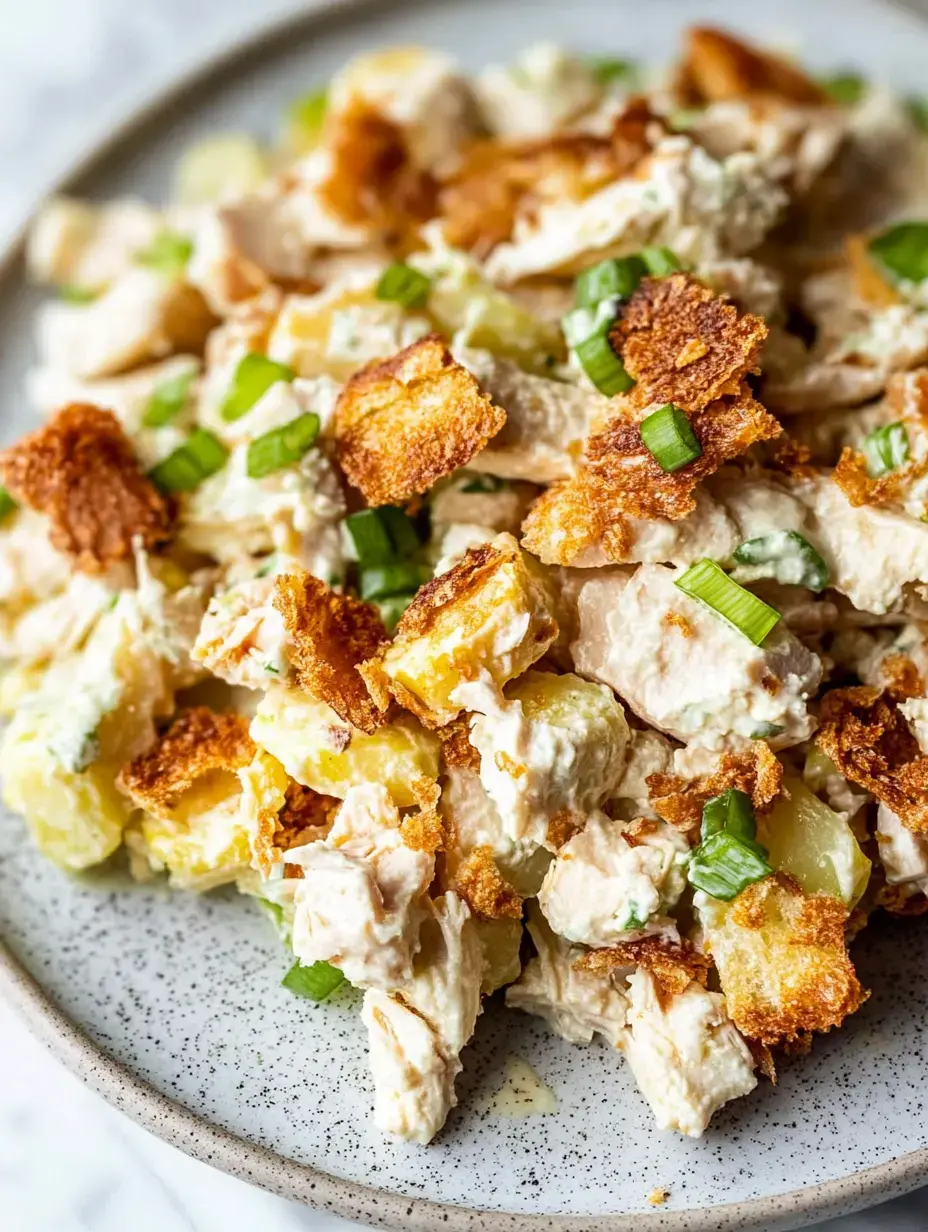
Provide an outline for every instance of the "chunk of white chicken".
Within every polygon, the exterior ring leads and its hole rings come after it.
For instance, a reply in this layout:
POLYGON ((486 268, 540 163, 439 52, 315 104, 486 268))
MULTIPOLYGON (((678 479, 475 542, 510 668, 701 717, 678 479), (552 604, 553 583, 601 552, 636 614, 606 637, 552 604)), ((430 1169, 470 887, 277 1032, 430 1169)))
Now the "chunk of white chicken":
POLYGON ((614 945, 644 931, 676 934, 676 927, 665 917, 677 903, 686 886, 685 866, 690 848, 685 838, 666 822, 646 820, 628 827, 597 811, 590 816, 583 829, 560 848, 547 873, 538 894, 539 905, 553 930, 570 941, 598 948, 614 945))
POLYGON ((50 526, 47 517, 29 509, 20 509, 5 519, 0 530, 0 604, 6 613, 21 611, 27 605, 50 597, 66 587, 71 579, 71 565, 68 557, 53 547, 49 538, 50 526))
POLYGON ((901 819, 884 804, 879 804, 876 835, 879 857, 890 885, 904 885, 914 892, 928 893, 928 835, 917 833, 905 826, 901 819))
POLYGON ((656 818, 657 814, 652 810, 647 779, 652 774, 672 773, 673 767, 674 747, 669 740, 658 732, 650 730, 630 729, 625 770, 610 804, 610 813, 625 820, 632 820, 640 817, 656 818))
POLYGON ((425 896, 434 872, 434 855, 407 847, 401 834, 399 814, 387 790, 381 784, 371 783, 349 788, 327 839, 288 850, 287 861, 304 869, 296 891, 292 949, 304 965, 324 960, 338 966, 353 985, 391 991, 413 978, 413 956, 419 946, 419 931, 426 914, 425 896))
POLYGON ((646 723, 697 748, 714 751, 741 746, 767 723, 781 729, 771 743, 784 748, 810 737, 814 724, 805 704, 818 688, 822 673, 821 661, 779 623, 759 648, 714 612, 675 587, 676 571, 660 565, 643 565, 629 578, 615 571, 607 577, 594 577, 581 588, 578 603, 578 635, 570 648, 578 671, 610 685, 646 723))
POLYGON ((487 698, 486 711, 472 716, 471 741, 480 753, 480 778, 503 820, 505 831, 512 840, 528 839, 541 846, 547 842, 549 823, 559 814, 586 814, 603 803, 615 790, 624 769, 628 729, 622 708, 609 689, 569 674, 559 675, 531 670, 508 687, 502 704, 487 698))
POLYGON ((553 43, 541 42, 526 48, 512 64, 488 66, 476 78, 475 87, 482 113, 490 130, 499 136, 509 139, 537 138, 550 134, 594 107, 602 96, 602 87, 596 80, 590 60, 573 55, 553 43))
POLYGON ((454 1083, 461 1070, 460 1053, 473 1033, 481 1002, 482 954, 474 923, 466 905, 453 893, 428 902, 420 934, 420 946, 410 978, 392 990, 368 989, 364 998, 361 1016, 369 1035, 369 1061, 375 1089, 374 1119, 379 1128, 408 1140, 427 1144, 440 1130, 456 1101, 454 1083))
POLYGON ((45 203, 31 227, 27 241, 26 256, 28 274, 37 282, 71 286, 88 291, 96 291, 108 285, 126 271, 136 254, 151 244, 163 226, 161 215, 152 206, 129 197, 100 206, 66 197, 56 197, 45 203))
POLYGON ((596 1033, 602 1036, 614 1047, 619 1047, 626 1026, 628 1002, 611 976, 595 975, 575 968, 574 963, 585 952, 581 947, 572 946, 554 933, 537 908, 531 908, 527 927, 538 954, 526 964, 519 979, 506 990, 506 1006, 543 1018, 559 1036, 574 1044, 589 1044, 596 1033))
POLYGON ((60 592, 29 607, 20 614, 8 616, 0 610, 0 658, 23 665, 40 664, 73 653, 81 647, 101 616, 115 601, 115 593, 102 580, 75 572, 60 592))
POLYGON ((652 975, 640 967, 628 978, 628 1027, 621 1045, 640 1089, 654 1112, 658 1127, 699 1138, 717 1109, 729 1101, 752 1091, 757 1084, 751 1050, 727 1015, 724 997, 693 980, 684 992, 667 997, 660 992, 652 975))
POLYGON ((213 675, 233 685, 256 689, 265 689, 270 681, 286 681, 291 666, 287 653, 288 638, 283 619, 272 603, 276 579, 268 576, 239 582, 212 598, 204 615, 192 651, 192 657, 213 675))

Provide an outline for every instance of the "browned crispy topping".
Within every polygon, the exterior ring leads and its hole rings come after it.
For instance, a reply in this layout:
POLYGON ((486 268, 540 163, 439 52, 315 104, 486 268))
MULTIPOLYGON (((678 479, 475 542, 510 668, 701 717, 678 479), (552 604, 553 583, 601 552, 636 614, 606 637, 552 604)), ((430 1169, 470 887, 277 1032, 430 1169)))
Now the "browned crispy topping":
MULTIPOLYGON (((866 457, 860 452, 846 446, 835 468, 834 479, 852 506, 858 507, 865 504, 878 507, 901 503, 913 483, 928 474, 928 459, 912 459, 877 478, 870 478, 866 457)), ((887 383, 886 399, 892 418, 912 427, 919 433, 928 432, 928 368, 921 368, 908 372, 894 374, 887 383)))
POLYGON ((431 175, 416 166, 402 129, 362 99, 356 99, 330 116, 326 134, 326 144, 331 156, 331 173, 320 189, 323 200, 332 211, 349 224, 366 226, 379 230, 388 241, 397 241, 404 245, 413 242, 419 226, 434 215, 437 201, 437 186, 431 175))
POLYGON ((438 479, 470 461, 504 425, 507 414, 482 393, 474 377, 454 360, 440 335, 434 334, 419 340, 388 360, 369 363, 348 380, 338 400, 335 422, 339 463, 352 484, 359 488, 370 505, 403 504, 432 487, 438 479))
POLYGON ((480 767, 480 754, 470 741, 470 716, 466 711, 436 731, 441 747, 441 755, 446 765, 471 769, 477 771, 480 767))
POLYGON ((522 899, 500 873, 493 857, 492 847, 478 846, 468 853, 457 867, 453 888, 467 904, 477 918, 487 920, 506 918, 520 919, 522 915, 522 899))
POLYGON ((664 623, 671 627, 675 627, 681 634, 684 638, 689 639, 693 637, 695 632, 689 620, 681 613, 675 610, 665 612, 664 623))
POLYGON ((197 707, 181 714, 159 738, 154 746, 123 768, 117 782, 136 805, 157 816, 166 816, 179 804, 182 798, 198 781, 215 772, 234 772, 247 765, 257 750, 250 737, 248 720, 237 714, 218 714, 205 707, 197 707))
POLYGON ((385 720, 385 712, 373 702, 357 669, 358 664, 372 655, 386 638, 386 632, 377 610, 371 605, 348 595, 341 595, 307 572, 280 575, 275 581, 274 606, 282 617, 291 641, 289 655, 301 687, 331 707, 343 720, 368 733, 375 731, 385 720))
POLYGON ((894 701, 899 702, 915 697, 923 697, 926 693, 926 685, 921 672, 915 662, 908 656, 902 653, 893 653, 885 657, 880 664, 880 672, 885 682, 885 687, 894 701))
POLYGON ((736 753, 722 753, 718 767, 711 775, 688 779, 672 774, 659 773, 650 775, 646 779, 651 804, 659 816, 682 831, 687 832, 700 826, 703 809, 708 800, 731 788, 742 791, 751 797, 755 811, 762 813, 768 810, 783 788, 783 767, 764 740, 753 741, 749 751, 736 753))
POLYGON ((683 59, 677 70, 676 91, 682 105, 693 106, 730 99, 762 97, 775 98, 783 102, 811 105, 827 105, 831 101, 825 90, 790 62, 768 52, 759 51, 722 30, 710 27, 694 27, 689 30, 683 59))
POLYGON ((573 963, 576 969, 605 978, 618 969, 641 966, 651 974, 655 982, 659 1002, 664 1009, 672 998, 683 993, 694 979, 705 987, 712 962, 686 939, 679 942, 656 936, 647 936, 604 949, 591 950, 573 963))
POLYGON ((902 301, 902 296, 898 290, 885 276, 882 270, 871 257, 868 246, 869 236, 856 235, 846 238, 845 249, 855 289, 860 299, 871 308, 878 309, 889 307, 902 301))
POLYGON ((412 782, 410 786, 419 806, 418 812, 406 814, 401 823, 401 830, 405 845, 413 849, 434 853, 446 847, 446 836, 444 823, 438 812, 438 805, 441 793, 438 785, 435 781, 424 776, 420 776, 412 782))
POLYGON ((146 549, 153 549, 169 539, 172 509, 140 468, 131 443, 113 413, 88 404, 72 404, 59 411, 48 424, 23 438, 0 456, 0 465, 7 488, 16 499, 48 515, 53 546, 73 557, 76 568, 88 573, 98 573, 131 556, 133 539, 138 536, 146 549))
POLYGON ((865 788, 896 814, 911 831, 928 833, 928 758, 922 755, 903 715, 888 693, 871 687, 861 686, 829 691, 822 701, 817 744, 848 779, 865 788))
POLYGON ((587 819, 584 814, 567 810, 563 810, 554 814, 549 820, 546 835, 546 846, 558 850, 584 828, 587 819))
POLYGON ((631 99, 624 113, 615 118, 611 132, 604 135, 573 131, 524 142, 484 140, 475 143, 465 158, 462 167, 442 191, 440 201, 446 240, 454 247, 470 250, 482 259, 498 244, 510 238, 517 215, 529 212, 544 200, 582 200, 603 186, 632 173, 652 149, 647 129, 658 122, 643 99, 631 99))
POLYGON ((912 918, 928 913, 928 897, 922 892, 910 893, 911 887, 904 885, 887 885, 881 888, 878 899, 878 905, 893 915, 912 918))
MULTIPOLYGON (((291 779, 286 789, 284 801, 279 810, 269 807, 260 807, 256 821, 252 849, 256 864, 265 875, 269 874, 274 864, 290 849, 327 836, 341 803, 339 799, 322 794, 291 779)), ((287 875, 302 876, 302 869, 297 866, 286 866, 299 871, 287 875)))
POLYGON ((772 1053, 767 1045, 758 1040, 747 1039, 746 1041, 754 1059, 755 1065, 762 1075, 768 1079, 775 1087, 778 1081, 775 1063, 772 1053))

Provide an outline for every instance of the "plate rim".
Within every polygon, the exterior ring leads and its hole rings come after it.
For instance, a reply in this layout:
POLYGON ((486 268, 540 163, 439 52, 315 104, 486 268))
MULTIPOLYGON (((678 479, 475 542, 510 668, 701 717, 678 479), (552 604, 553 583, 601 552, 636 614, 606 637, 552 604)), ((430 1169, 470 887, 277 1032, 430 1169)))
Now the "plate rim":
MULTIPOLYGON (((196 1159, 268 1192, 371 1225, 415 1232, 635 1232, 643 1225, 651 1232, 718 1232, 727 1229, 796 1228, 808 1218, 850 1213, 912 1191, 928 1181, 928 1146, 836 1179, 779 1194, 697 1209, 594 1216, 509 1213, 441 1203, 356 1182, 287 1158, 222 1128, 161 1093, 100 1047, 66 1016, 0 937, 0 992, 34 1037, 44 1044, 54 1057, 108 1103, 165 1142, 196 1159)), ((394 8, 397 0, 304 0, 304 6, 247 30, 151 89, 102 137, 92 139, 47 184, 0 251, 0 286, 21 274, 27 232, 39 204, 47 197, 67 191, 165 111, 208 85, 219 72, 237 67, 255 54, 270 54, 276 44, 348 12, 394 8)), ((928 17, 901 0, 881 0, 884 5, 928 27, 928 17)))

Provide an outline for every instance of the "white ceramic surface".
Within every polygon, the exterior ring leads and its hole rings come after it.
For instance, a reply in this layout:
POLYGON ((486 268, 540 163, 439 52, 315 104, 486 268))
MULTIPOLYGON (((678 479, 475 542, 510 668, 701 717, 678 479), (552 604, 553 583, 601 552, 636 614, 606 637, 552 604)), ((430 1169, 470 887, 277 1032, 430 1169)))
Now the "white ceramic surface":
MULTIPOLYGON (((0 933, 15 956, 86 1036, 131 1072, 126 1077, 42 1007, 33 988, 20 982, 20 999, 59 1047, 99 1088, 170 1138, 264 1184, 370 1218, 401 1219, 409 1226, 556 1227, 558 1214, 577 1214, 576 1228, 741 1226, 780 1218, 782 1226, 916 1184, 926 1173, 922 1095, 925 1061, 919 1029, 928 1001, 910 973, 924 967, 926 927, 886 925, 859 947, 860 967, 875 996, 847 1030, 820 1042, 811 1058, 789 1067, 777 1092, 767 1088, 721 1115, 707 1138, 696 1144, 657 1134, 619 1059, 604 1049, 574 1050, 520 1015, 485 1014, 460 1085, 462 1104, 439 1141, 427 1150, 385 1143, 366 1121, 371 1089, 364 1072, 363 1032, 350 1006, 314 1008, 296 1003, 277 987, 286 960, 251 907, 224 894, 198 900, 91 879, 74 883, 38 861, 17 821, 5 818, 0 829, 0 933), (516 1122, 494 1120, 467 1108, 475 1091, 492 1088, 510 1054, 529 1057, 559 1097, 558 1114, 516 1122), (331 1182, 203 1128, 139 1086, 132 1076, 242 1140, 339 1178, 410 1196, 409 1204, 331 1182), (418 1205, 419 1197, 500 1212, 486 1221, 418 1205), (650 1212, 646 1195, 658 1184, 671 1190, 672 1200, 661 1213, 650 1212), (746 1204, 736 1211, 706 1211, 717 1202, 746 1204), (544 1218, 507 1220, 506 1213, 544 1218)), ((472 67, 545 34, 592 51, 620 50, 654 57, 668 51, 668 32, 697 11, 682 0, 653 0, 649 6, 587 0, 572 5, 470 0, 462 3, 378 4, 283 37, 255 58, 250 70, 224 69, 196 98, 172 104, 87 176, 81 187, 101 196, 129 188, 157 195, 174 154, 193 134, 218 126, 269 127, 288 97, 320 81, 353 50, 376 42, 423 41, 451 47, 472 67)), ((767 14, 729 2, 698 5, 699 14, 796 47, 822 68, 859 62, 877 75, 918 89, 928 41, 921 24, 872 3, 781 3, 767 14)), ((0 297, 0 394, 6 438, 25 427, 18 391, 28 354, 27 321, 33 299, 12 274, 0 297)))

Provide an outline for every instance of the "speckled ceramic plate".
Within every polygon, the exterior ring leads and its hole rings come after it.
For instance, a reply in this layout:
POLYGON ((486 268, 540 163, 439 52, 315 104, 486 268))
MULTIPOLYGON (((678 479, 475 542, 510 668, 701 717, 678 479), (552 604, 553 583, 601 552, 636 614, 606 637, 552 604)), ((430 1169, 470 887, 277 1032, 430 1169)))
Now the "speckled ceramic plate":
MULTIPOLYGON (((861 974, 874 996, 843 1031, 819 1040, 811 1057, 785 1066, 781 1081, 724 1110, 698 1143, 658 1132, 620 1057, 604 1047, 574 1049, 525 1016, 489 1007, 466 1054, 458 1106, 438 1140, 426 1149, 385 1141, 370 1123, 371 1085, 365 1071, 365 1036, 353 1004, 318 1007, 296 1001, 278 986, 288 961, 255 906, 228 893, 198 898, 98 879, 70 880, 37 856, 19 819, 3 817, 0 831, 0 984, 55 1052, 113 1103, 183 1150, 260 1185, 374 1224, 397 1228, 532 1230, 786 1228, 893 1196, 928 1180, 928 1129, 924 1112, 927 924, 878 923, 856 948, 861 974), (529 1060, 557 1096, 556 1114, 510 1121, 474 1110, 514 1056, 529 1060), (657 1212, 646 1201, 655 1186, 670 1190, 667 1205, 657 1212)), ((271 130, 287 99, 326 79, 348 55, 371 45, 418 41, 448 47, 472 68, 546 35, 592 52, 667 57, 681 25, 699 16, 796 49, 821 68, 858 63, 874 76, 923 89, 928 28, 905 12, 867 0, 779 0, 776 5, 603 0, 425 0, 421 3, 331 4, 206 68, 155 102, 73 177, 67 187, 101 198, 129 190, 159 196, 176 154, 193 138, 218 127, 271 130)), ((0 279, 0 402, 5 439, 26 428, 19 390, 30 352, 29 321, 35 298, 23 285, 18 252, 13 252, 0 279)))

